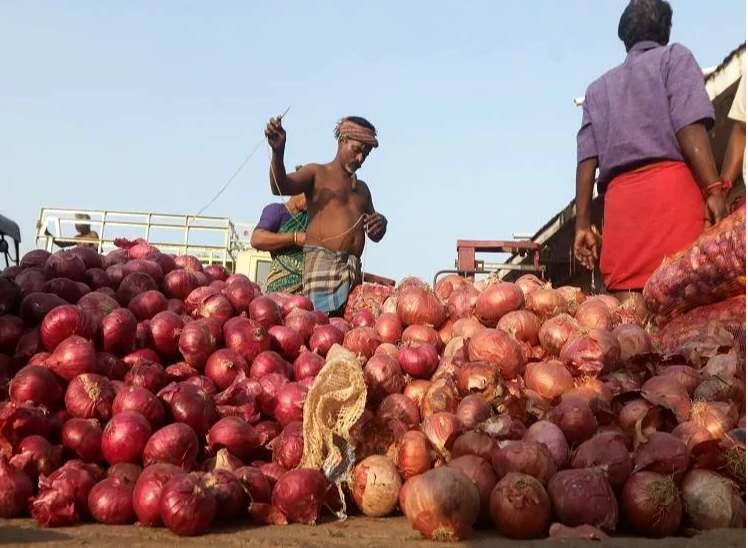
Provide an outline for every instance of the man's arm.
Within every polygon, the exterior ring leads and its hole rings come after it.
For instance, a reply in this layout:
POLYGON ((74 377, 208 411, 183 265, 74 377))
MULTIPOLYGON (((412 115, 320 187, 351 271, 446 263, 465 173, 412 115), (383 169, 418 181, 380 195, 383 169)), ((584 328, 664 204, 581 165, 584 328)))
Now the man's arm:
POLYGON ((303 245, 305 233, 303 232, 278 234, 261 228, 255 228, 252 234, 250 242, 251 246, 256 249, 262 251, 272 251, 296 245, 303 245))
POLYGON ((363 220, 364 224, 364 228, 366 233, 372 241, 376 243, 382 240, 386 233, 387 225, 387 220, 381 213, 377 213, 374 207, 370 190, 368 186, 365 182, 359 180, 358 183, 363 192, 366 194, 366 200, 365 215, 363 220))
POLYGON ((598 160, 596 156, 582 161, 577 165, 576 176, 576 229, 587 229, 591 228, 591 208, 595 178, 595 174, 598 167, 598 160))
POLYGON ((738 178, 742 176, 742 167, 746 144, 746 122, 735 121, 730 135, 724 160, 722 167, 722 177, 734 183, 738 178))
POLYGON ((689 165, 700 188, 705 190, 719 179, 715 162, 709 142, 707 131, 704 124, 698 122, 686 126, 677 132, 676 136, 683 155, 686 161, 689 165))
POLYGON ((287 174, 284 166, 283 153, 273 151, 269 172, 271 191, 273 195, 290 196, 309 192, 313 186, 318 165, 314 164, 308 164, 293 173, 287 174))

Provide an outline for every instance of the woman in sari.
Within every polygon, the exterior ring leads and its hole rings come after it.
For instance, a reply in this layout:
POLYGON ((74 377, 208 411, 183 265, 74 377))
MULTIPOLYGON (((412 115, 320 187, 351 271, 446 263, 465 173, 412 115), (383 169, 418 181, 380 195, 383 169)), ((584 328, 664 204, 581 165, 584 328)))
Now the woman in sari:
POLYGON ((267 205, 263 210, 260 220, 253 231, 250 243, 256 249, 269 252, 273 261, 266 282, 266 292, 301 293, 304 258, 303 249, 305 242, 305 234, 308 220, 306 208, 306 199, 303 193, 290 198, 285 204, 277 203, 267 205))

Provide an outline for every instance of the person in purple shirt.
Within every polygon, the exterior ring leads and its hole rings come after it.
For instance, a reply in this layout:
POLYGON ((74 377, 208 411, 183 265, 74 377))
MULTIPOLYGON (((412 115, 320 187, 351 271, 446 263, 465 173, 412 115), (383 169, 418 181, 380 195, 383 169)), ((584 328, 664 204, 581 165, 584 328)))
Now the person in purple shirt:
POLYGON ((703 74, 692 53, 683 45, 669 43, 673 10, 665 0, 631 0, 620 18, 618 34, 628 52, 624 62, 606 73, 588 87, 583 105, 582 124, 577 136, 576 206, 577 211, 574 250, 577 260, 588 269, 594 269, 598 256, 599 233, 591 224, 591 204, 596 171, 599 194, 604 195, 604 220, 600 266, 606 289, 624 302, 630 299, 640 313, 645 314, 641 292, 646 282, 665 257, 671 256, 694 242, 707 224, 721 220, 726 214, 724 184, 719 177, 706 132, 714 124, 714 111, 706 91, 703 74))
POLYGON ((305 243, 308 220, 305 194, 292 196, 286 203, 275 203, 265 206, 260 219, 252 233, 250 244, 256 249, 269 252, 273 260, 266 282, 265 292, 301 293, 304 258, 303 247, 305 243))

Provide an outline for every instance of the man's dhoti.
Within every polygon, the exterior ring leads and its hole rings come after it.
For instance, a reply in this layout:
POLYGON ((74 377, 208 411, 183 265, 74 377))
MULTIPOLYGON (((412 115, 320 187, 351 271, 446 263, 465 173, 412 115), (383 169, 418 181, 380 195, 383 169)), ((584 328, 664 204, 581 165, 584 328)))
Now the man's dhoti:
POLYGON ((318 246, 304 246, 304 253, 303 292, 309 298, 316 309, 328 313, 337 312, 343 309, 347 302, 348 297, 352 289, 361 282, 362 276, 360 258, 344 252, 335 252, 318 246))

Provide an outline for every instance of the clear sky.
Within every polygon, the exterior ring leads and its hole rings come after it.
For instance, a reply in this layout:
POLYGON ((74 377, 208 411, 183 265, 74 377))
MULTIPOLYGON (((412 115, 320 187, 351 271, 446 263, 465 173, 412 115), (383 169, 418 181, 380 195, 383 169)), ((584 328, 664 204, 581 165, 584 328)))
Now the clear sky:
MULTIPOLYGON (((626 53, 617 37, 617 23, 626 0, 515 1, 493 0, 266 1, 128 0, 8 0, 0 3, 0 188, 0 212, 19 223, 28 250, 40 206, 194 213, 212 198, 261 138, 267 119, 293 105, 284 123, 288 130, 287 164, 330 161, 335 151, 333 125, 343 115, 364 115, 378 127, 381 144, 359 172, 372 188, 375 206, 389 218, 388 234, 380 244, 367 243, 365 270, 398 279, 411 273, 429 279, 437 269, 453 267, 457 238, 510 239, 513 232, 533 232, 574 197, 575 137, 582 111, 572 103, 595 77, 622 61, 626 53)), ((714 66, 747 37, 745 0, 674 0, 673 40, 687 44, 703 67, 714 66)), ((254 222, 265 204, 274 200, 268 187, 268 150, 263 146, 206 214, 254 222)))

